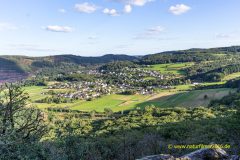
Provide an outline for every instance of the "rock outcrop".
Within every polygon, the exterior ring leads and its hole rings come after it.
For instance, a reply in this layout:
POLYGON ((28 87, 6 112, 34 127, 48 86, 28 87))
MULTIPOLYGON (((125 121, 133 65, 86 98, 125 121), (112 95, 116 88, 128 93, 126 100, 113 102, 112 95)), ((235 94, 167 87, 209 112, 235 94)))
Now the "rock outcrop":
POLYGON ((172 156, 170 155, 166 155, 162 154, 160 155, 156 155, 148 156, 137 160, 174 160, 176 159, 172 156))
POLYGON ((221 149, 222 148, 218 148, 216 149, 202 149, 195 151, 183 156, 176 158, 170 155, 165 155, 163 154, 159 155, 155 155, 144 157, 137 160, 240 160, 240 157, 236 155, 228 155, 225 150, 221 149))

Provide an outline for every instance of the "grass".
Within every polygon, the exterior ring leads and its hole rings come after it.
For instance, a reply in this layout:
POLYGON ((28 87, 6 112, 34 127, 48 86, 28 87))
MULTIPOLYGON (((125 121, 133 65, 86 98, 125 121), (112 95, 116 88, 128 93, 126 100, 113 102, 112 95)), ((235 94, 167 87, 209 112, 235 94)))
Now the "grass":
POLYGON ((224 77, 223 81, 226 81, 234 79, 240 77, 240 72, 236 72, 238 73, 233 73, 224 77))
MULTIPOLYGON (((48 95, 44 95, 41 93, 46 92, 50 90, 53 90, 53 89, 46 89, 46 87, 36 86, 32 86, 30 87, 24 87, 25 92, 27 92, 29 94, 30 100, 33 105, 43 109, 43 108, 54 107, 64 107, 74 104, 72 103, 55 104, 41 103, 35 103, 36 100, 42 99, 46 97, 48 95)), ((55 90, 54 91, 58 92, 62 91, 60 92, 68 91, 65 89, 54 89, 55 90)))
POLYGON ((226 88, 222 88, 220 89, 216 89, 200 90, 196 90, 185 92, 181 92, 171 95, 166 96, 162 96, 140 104, 138 104, 138 107, 144 107, 148 105, 153 105, 159 107, 191 107, 204 106, 208 106, 211 100, 218 99, 219 99, 229 94, 229 92, 234 92, 237 90, 226 88), (205 100, 204 96, 207 95, 207 97, 205 100))
POLYGON ((145 77, 144 80, 155 80, 157 78, 153 77, 145 77))
POLYGON ((177 63, 161 64, 152 65, 149 67, 145 69, 148 69, 158 71, 164 74, 170 73, 172 74, 179 75, 183 75, 185 74, 183 70, 183 69, 191 66, 195 64, 192 62, 188 62, 186 63, 177 63))
POLYGON ((30 86, 32 87, 24 87, 24 90, 29 94, 31 102, 32 101, 39 100, 37 99, 43 98, 43 95, 41 93, 45 90, 44 87, 34 86, 30 86))
MULTIPOLYGON (((65 108, 66 107, 73 110, 90 111, 95 110, 99 112, 103 112, 105 108, 111 108, 114 112, 128 110, 138 107, 144 108, 146 106, 150 105, 154 105, 158 107, 190 107, 203 106, 207 106, 212 99, 218 99, 226 95, 231 91, 232 92, 235 90, 231 89, 225 89, 227 88, 218 89, 200 90, 186 91, 192 89, 193 85, 180 85, 175 87, 177 89, 165 90, 161 90, 157 93, 153 95, 120 95, 116 94, 103 96, 103 97, 90 101, 78 100, 72 103, 53 104, 43 103, 35 103, 36 100, 41 99, 46 96, 40 93, 45 92, 49 90, 44 87, 39 87, 35 86, 31 87, 24 87, 25 91, 29 93, 32 104, 42 109, 50 107, 61 107, 65 108), (204 99, 204 95, 208 95, 208 99, 204 99)), ((57 91, 64 91, 62 90, 54 90, 57 91)), ((205 85, 212 85, 210 83, 205 85)))
POLYGON ((171 90, 176 91, 190 90, 195 86, 191 84, 187 84, 189 85, 180 85, 174 87, 176 88, 171 90))
MULTIPOLYGON (((42 109, 50 107, 59 107, 68 108, 73 110, 90 111, 95 110, 99 112, 103 112, 105 107, 106 108, 110 108, 114 111, 118 111, 127 110, 135 108, 138 103, 141 103, 147 100, 150 96, 138 95, 118 95, 116 94, 104 96, 100 98, 90 101, 78 100, 72 103, 65 103, 59 104, 51 103, 53 104, 43 103, 35 103, 35 101, 43 98, 47 96, 40 93, 45 92, 46 92, 50 90, 51 89, 45 89, 45 87, 41 87, 33 86, 31 87, 25 87, 24 90, 29 94, 31 102, 35 106, 42 109)), ((55 89, 55 91, 61 91, 56 89, 55 89)))
MULTIPOLYGON (((185 85, 181 85, 175 86, 175 89, 171 89, 171 91, 186 91, 194 89, 195 85, 191 84, 187 84, 185 85)), ((201 86, 209 86, 218 85, 222 85, 226 83, 226 81, 223 81, 219 82, 210 82, 206 83, 206 82, 204 83, 200 83, 201 86)))
POLYGON ((217 54, 212 54, 213 56, 220 57, 226 56, 227 55, 223 53, 219 53, 217 54))
POLYGON ((216 85, 221 85, 226 83, 226 81, 221 81, 219 82, 214 82, 202 83, 201 85, 207 86, 216 85))
POLYGON ((73 105, 71 109, 75 110, 88 111, 95 110, 101 112, 105 111, 104 110, 104 108, 110 108, 114 111, 120 111, 132 109, 136 107, 136 104, 144 102, 149 96, 137 95, 120 95, 115 94, 111 95, 105 96, 104 97, 90 101, 85 101, 81 103, 74 105, 73 105))

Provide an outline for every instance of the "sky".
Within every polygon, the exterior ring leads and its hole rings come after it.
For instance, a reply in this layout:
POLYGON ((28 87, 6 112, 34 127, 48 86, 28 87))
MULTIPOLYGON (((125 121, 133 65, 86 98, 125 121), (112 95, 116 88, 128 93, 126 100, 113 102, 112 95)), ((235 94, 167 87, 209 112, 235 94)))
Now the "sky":
POLYGON ((84 56, 100 56, 106 54, 116 54, 143 55, 156 53, 164 51, 194 48, 207 48, 240 45, 240 23, 239 19, 240 15, 240 0, 0 0, 0 55, 14 55, 41 56, 65 54, 72 54, 84 56))

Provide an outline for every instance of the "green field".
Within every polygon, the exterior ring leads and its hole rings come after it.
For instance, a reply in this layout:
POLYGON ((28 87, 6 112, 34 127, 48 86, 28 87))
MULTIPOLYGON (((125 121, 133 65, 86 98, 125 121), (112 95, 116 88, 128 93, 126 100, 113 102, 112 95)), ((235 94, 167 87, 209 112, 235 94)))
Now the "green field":
POLYGON ((230 91, 233 92, 236 90, 223 88, 221 89, 197 90, 189 91, 176 91, 179 89, 183 90, 191 88, 191 85, 184 85, 176 87, 177 89, 171 90, 165 90, 160 92, 153 95, 118 95, 116 94, 103 96, 103 97, 90 101, 78 100, 72 103, 53 104, 41 103, 34 103, 35 100, 41 99, 45 97, 45 95, 40 94, 49 90, 42 87, 25 87, 25 91, 29 93, 32 104, 40 108, 57 107, 61 107, 68 108, 73 110, 90 111, 95 110, 99 112, 103 112, 105 108, 111 108, 114 112, 133 109, 137 107, 143 108, 146 106, 153 105, 159 107, 188 107, 207 106, 211 100, 215 99, 219 99, 229 94, 230 91), (208 99, 204 99, 205 95, 207 95, 208 99))
POLYGON ((238 73, 233 73, 229 75, 225 76, 223 80, 226 81, 240 77, 240 72, 236 72, 238 73))
POLYGON ((46 96, 40 93, 45 92, 46 92, 50 89, 44 89, 44 87, 39 87, 33 86, 35 87, 25 87, 24 89, 29 95, 33 105, 37 106, 39 108, 58 107, 62 107, 69 108, 73 110, 90 111, 95 110, 99 112, 103 112, 105 107, 106 108, 110 108, 114 111, 119 111, 131 109, 135 108, 138 103, 141 103, 147 100, 150 96, 138 95, 118 95, 116 94, 104 96, 100 98, 90 101, 78 100, 72 103, 67 103, 57 104, 51 103, 53 104, 43 103, 34 103, 35 100, 41 99, 45 97, 46 96))
POLYGON ((149 105, 153 105, 159 107, 190 107, 207 106, 211 100, 217 99, 221 99, 223 97, 227 95, 231 92, 235 92, 237 90, 226 88, 220 88, 222 89, 217 89, 199 90, 195 90, 187 92, 177 93, 173 95, 159 97, 143 103, 136 105, 139 107, 143 107, 149 105), (207 95, 207 97, 205 100, 204 96, 207 95))
POLYGON ((24 90, 29 94, 31 102, 32 101, 33 101, 46 97, 40 93, 44 92, 45 92, 45 91, 44 87, 32 86, 30 87, 25 87, 24 90))
POLYGON ((110 108, 114 111, 120 111, 132 109, 136 107, 136 105, 143 102, 149 98, 149 96, 137 95, 119 95, 113 94, 115 95, 110 95, 102 97, 103 98, 96 99, 92 101, 83 101, 83 102, 79 104, 73 105, 71 109, 76 110, 88 111, 95 110, 100 112, 104 111, 104 108, 110 108))
POLYGON ((183 75, 185 74, 183 70, 183 69, 191 66, 195 64, 193 62, 189 62, 187 63, 177 63, 161 64, 151 65, 151 66, 144 69, 148 69, 158 71, 164 74, 170 73, 172 74, 179 75, 183 75))
MULTIPOLYGON (((67 107, 74 104, 75 103, 70 103, 66 104, 66 103, 59 104, 55 104, 41 103, 35 103, 36 100, 39 100, 44 98, 48 95, 43 95, 42 93, 53 89, 46 89, 46 87, 30 86, 32 87, 24 87, 25 92, 27 92, 29 94, 30 100, 33 105, 43 109, 43 108, 54 107, 67 107)), ((68 91, 65 89, 56 89, 53 91, 68 91)))

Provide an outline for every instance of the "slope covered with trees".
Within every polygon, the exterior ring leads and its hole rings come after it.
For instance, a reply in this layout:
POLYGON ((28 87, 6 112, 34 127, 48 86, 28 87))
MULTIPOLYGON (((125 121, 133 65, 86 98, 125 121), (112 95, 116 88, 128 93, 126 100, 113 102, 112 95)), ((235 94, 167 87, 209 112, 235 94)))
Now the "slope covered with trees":
POLYGON ((149 55, 144 56, 140 61, 141 64, 162 64, 167 63, 186 62, 194 62, 209 61, 218 59, 224 57, 219 57, 219 55, 224 55, 233 54, 239 54, 240 52, 240 47, 238 46, 235 46, 231 47, 214 48, 208 49, 193 49, 177 51, 171 51, 165 52, 149 55))
POLYGON ((138 59, 138 58, 134 56, 122 55, 106 55, 98 57, 84 57, 72 55, 56 55, 58 56, 40 57, 36 57, 14 56, 0 56, 0 82, 4 80, 5 81, 13 81, 20 80, 24 78, 28 75, 37 71, 42 71, 43 69, 45 73, 49 73, 54 72, 58 74, 57 69, 58 71, 61 67, 61 71, 65 73, 69 70, 73 70, 79 69, 79 65, 82 66, 86 66, 97 65, 115 61, 134 61, 138 59))
POLYGON ((189 153, 189 149, 176 149, 168 148, 169 144, 209 144, 213 142, 220 144, 225 144, 231 146, 226 150, 232 154, 238 154, 240 141, 239 111, 239 107, 220 106, 216 105, 208 108, 201 107, 193 108, 168 108, 164 109, 151 106, 146 107, 143 109, 136 109, 124 114, 115 116, 111 111, 106 109, 105 114, 106 118, 99 120, 95 117, 96 113, 91 112, 88 117, 84 117, 80 114, 73 112, 67 112, 64 114, 55 114, 52 112, 44 113, 49 115, 44 120, 41 112, 32 108, 27 107, 26 102, 28 96, 24 94, 19 86, 7 85, 6 87, 7 91, 1 100, 0 115, 0 142, 0 158, 5 159, 99 159, 110 160, 114 159, 123 160, 127 159, 132 160, 149 155, 167 153, 176 156, 189 153), (48 128, 45 127, 48 123, 48 128))

